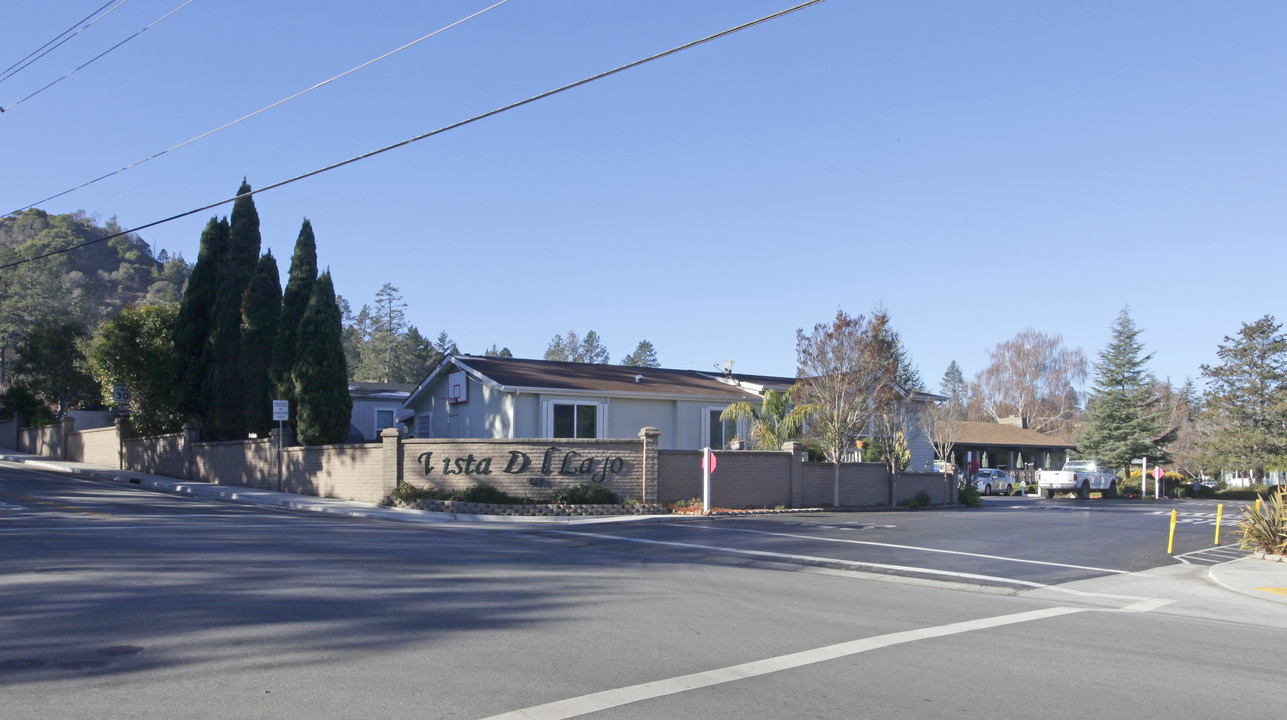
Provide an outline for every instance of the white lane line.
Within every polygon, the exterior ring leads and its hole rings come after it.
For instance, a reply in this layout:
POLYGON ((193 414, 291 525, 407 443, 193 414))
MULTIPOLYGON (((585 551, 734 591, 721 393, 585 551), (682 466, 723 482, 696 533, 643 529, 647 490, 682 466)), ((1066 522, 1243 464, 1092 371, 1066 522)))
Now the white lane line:
POLYGON ((788 533, 778 533, 769 531, 694 525, 687 528, 760 534, 801 539, 862 545, 973 557, 977 558, 1029 564, 1085 570, 1113 574, 1129 574, 1129 571, 1062 563, 1031 560, 960 551, 947 550, 841 538, 830 538, 788 533))
POLYGON ((985 581, 1036 588, 1047 588, 1045 584, 995 576, 939 570, 917 567, 838 559, 832 558, 744 549, 740 548, 646 539, 577 531, 549 530, 548 533, 595 538, 623 542, 684 548, 754 556, 768 559, 845 566, 861 569, 891 570, 950 577, 955 579, 985 581))
POLYGON ((1175 600, 1159 598, 1150 598, 1119 609, 1119 612, 1126 612, 1139 613, 1150 612, 1164 606, 1176 602, 1175 600))
POLYGON ((562 720, 646 700, 759 676, 850 656, 900 644, 1056 617, 1083 611, 1075 608, 1055 607, 894 633, 856 640, 732 666, 600 692, 526 708, 493 716, 484 720, 562 720))

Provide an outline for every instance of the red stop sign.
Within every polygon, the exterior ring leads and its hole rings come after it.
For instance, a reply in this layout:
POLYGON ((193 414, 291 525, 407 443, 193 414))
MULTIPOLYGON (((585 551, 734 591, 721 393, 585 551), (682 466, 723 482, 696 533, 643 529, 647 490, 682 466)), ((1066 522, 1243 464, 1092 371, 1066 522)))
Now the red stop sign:
POLYGON ((704 453, 702 461, 702 469, 713 473, 716 469, 717 463, 716 455, 712 452, 708 453, 704 453), (707 458, 709 458, 709 468, 707 468, 707 458))

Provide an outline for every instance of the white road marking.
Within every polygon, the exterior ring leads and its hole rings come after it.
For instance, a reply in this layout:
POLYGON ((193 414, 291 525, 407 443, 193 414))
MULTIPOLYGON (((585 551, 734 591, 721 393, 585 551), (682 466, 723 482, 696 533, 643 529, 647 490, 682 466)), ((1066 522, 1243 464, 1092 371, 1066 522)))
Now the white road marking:
POLYGON ((493 716, 484 720, 562 720, 646 700, 755 677, 846 657, 870 651, 916 641, 1062 616, 1083 611, 1067 607, 1054 607, 1044 609, 881 635, 727 667, 600 692, 522 709, 493 716))
POLYGON ((769 559, 845 566, 859 568, 899 571, 949 577, 962 580, 976 580, 1038 588, 1049 587, 1044 584, 1002 577, 869 562, 855 561, 813 556, 753 550, 738 548, 671 541, 655 540, 576 531, 558 530, 548 530, 552 534, 560 534, 642 544, 666 546, 747 555, 769 559))
POLYGON ((853 544, 945 554, 957 555, 1003 561, 1092 571, 1113 574, 1129 574, 1130 571, 1052 562, 1031 560, 959 551, 948 550, 839 538, 829 538, 787 533, 777 533, 768 531, 710 526, 689 526, 694 529, 699 528, 709 530, 750 533, 821 541, 853 544))

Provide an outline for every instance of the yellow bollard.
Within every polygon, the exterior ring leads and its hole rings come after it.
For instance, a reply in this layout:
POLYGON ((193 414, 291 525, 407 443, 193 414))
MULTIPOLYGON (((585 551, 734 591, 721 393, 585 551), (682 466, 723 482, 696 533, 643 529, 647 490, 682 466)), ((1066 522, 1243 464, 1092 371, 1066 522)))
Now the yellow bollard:
POLYGON ((1171 514, 1170 523, 1170 528, 1167 554, 1173 554, 1173 542, 1177 520, 1177 511, 1173 510, 1171 514))
POLYGON ((1256 500, 1256 512, 1257 514, 1261 513, 1262 507, 1262 499, 1258 496, 1256 500))
POLYGON ((1222 519, 1223 508, 1223 504, 1219 504, 1217 512, 1217 520, 1215 532, 1215 545, 1219 545, 1220 531, 1220 527, 1222 519))

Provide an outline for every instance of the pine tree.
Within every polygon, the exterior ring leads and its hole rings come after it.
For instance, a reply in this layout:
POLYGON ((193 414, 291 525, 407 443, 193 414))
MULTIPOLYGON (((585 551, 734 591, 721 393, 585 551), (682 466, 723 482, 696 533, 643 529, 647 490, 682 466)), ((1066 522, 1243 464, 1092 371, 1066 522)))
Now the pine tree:
POLYGON ((211 337, 211 352, 202 399, 211 439, 235 439, 244 437, 247 431, 244 398, 244 379, 241 372, 241 311, 243 298, 258 263, 260 244, 259 221, 248 184, 243 180, 231 213, 227 251, 214 308, 214 319, 211 337))
POLYGON ((176 323, 174 340, 177 365, 175 372, 178 384, 176 392, 179 411, 185 418, 200 422, 205 419, 205 407, 202 402, 202 390, 210 359, 210 337, 212 332, 215 302, 223 270, 228 241, 229 227, 227 219, 211 218, 201 236, 198 260, 185 287, 176 323))
POLYGON ((946 396, 948 399, 946 404, 947 416, 950 420, 965 421, 968 415, 968 387, 960 367, 953 359, 945 371, 939 385, 939 394, 946 396))
POLYGON ((1220 365, 1202 365, 1201 370, 1207 384, 1205 398, 1207 422, 1212 431, 1204 454, 1212 466, 1224 469, 1242 469, 1251 471, 1254 477, 1263 477, 1265 469, 1287 469, 1287 336, 1273 316, 1266 315, 1253 323, 1244 324, 1236 337, 1225 337, 1217 352, 1220 365))
POLYGON ((341 337, 342 331, 341 317, 329 271, 319 276, 299 328, 298 359, 292 373, 299 404, 295 428, 299 441, 306 445, 332 444, 344 441, 351 425, 352 401, 348 391, 348 374, 341 337))
POLYGON ((272 426, 272 409, 271 402, 274 398, 274 386, 270 372, 274 344, 279 328, 282 295, 277 264, 270 251, 260 258, 255 273, 245 295, 242 311, 241 342, 242 352, 242 375, 245 393, 245 418, 247 431, 266 437, 272 426))
POLYGON ((647 340, 642 340, 638 344, 635 350, 624 358, 621 364, 625 366, 653 368, 660 367, 653 345, 647 340))
POLYGON ((1113 468, 1129 468, 1133 459, 1147 457, 1150 463, 1166 463, 1171 459, 1165 447, 1174 441, 1176 430, 1166 428, 1168 411, 1156 395, 1154 379, 1144 366, 1154 355, 1143 355, 1143 346, 1138 337, 1142 331, 1136 328, 1127 310, 1122 309, 1112 327, 1112 337, 1094 365, 1095 381, 1087 403, 1085 426, 1077 438, 1078 453, 1113 468))
POLYGON ((405 312, 406 305, 396 287, 386 282, 376 295, 370 331, 362 358, 362 367, 357 370, 356 375, 364 380, 387 383, 394 382, 395 367, 400 364, 398 355, 401 349, 401 342, 407 331, 405 312))
POLYGON ((295 418, 297 400, 291 373, 297 359, 298 329, 317 278, 317 262, 315 237, 310 221, 304 218, 293 252, 287 284, 283 293, 277 336, 274 343, 271 371, 275 387, 276 399, 289 400, 291 423, 295 418))

